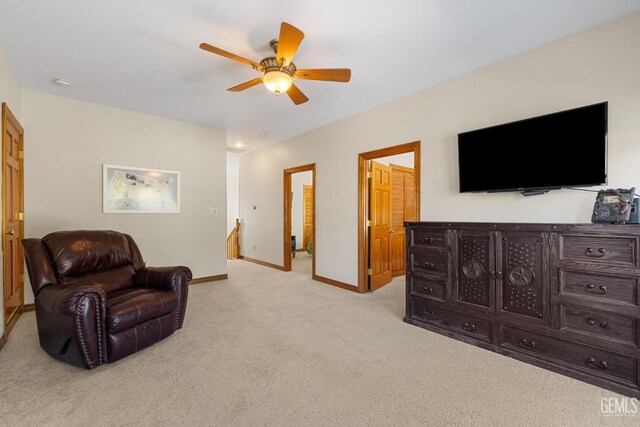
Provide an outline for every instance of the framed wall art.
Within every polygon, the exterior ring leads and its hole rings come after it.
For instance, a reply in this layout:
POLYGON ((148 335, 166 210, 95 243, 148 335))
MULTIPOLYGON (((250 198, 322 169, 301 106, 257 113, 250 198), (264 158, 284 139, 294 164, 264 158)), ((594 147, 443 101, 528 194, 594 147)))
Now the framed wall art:
POLYGON ((180 213, 180 172, 154 169, 103 164, 103 213, 180 213))

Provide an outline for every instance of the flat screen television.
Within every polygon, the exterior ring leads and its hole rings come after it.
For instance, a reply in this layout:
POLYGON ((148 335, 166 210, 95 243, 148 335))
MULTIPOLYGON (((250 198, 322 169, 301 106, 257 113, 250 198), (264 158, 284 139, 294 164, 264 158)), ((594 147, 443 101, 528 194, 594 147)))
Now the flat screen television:
POLYGON ((604 102, 583 107, 458 134, 459 187, 460 193, 479 192, 520 191, 524 194, 569 187, 580 187, 607 184, 607 118, 608 104, 604 102))

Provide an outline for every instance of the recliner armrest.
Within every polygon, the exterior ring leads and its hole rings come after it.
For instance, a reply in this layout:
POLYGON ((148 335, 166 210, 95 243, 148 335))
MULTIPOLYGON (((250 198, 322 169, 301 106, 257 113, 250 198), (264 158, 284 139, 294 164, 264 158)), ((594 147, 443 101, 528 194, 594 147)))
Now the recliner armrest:
POLYGON ((182 328, 185 314, 188 295, 188 287, 189 283, 192 279, 192 273, 189 268, 182 266, 176 267, 144 267, 136 271, 135 280, 137 286, 152 288, 159 290, 166 290, 173 291, 178 298, 178 305, 175 312, 174 326, 174 330, 182 328))
POLYGON ((64 284, 60 285, 49 286, 41 290, 38 295, 38 299, 42 307, 46 310, 53 313, 67 315, 75 315, 78 311, 78 305, 84 297, 86 298, 87 294, 94 294, 99 300, 103 320, 106 307, 106 296, 105 291, 95 286, 85 285, 64 284))
POLYGON ((138 286, 153 288, 160 290, 171 290, 176 291, 177 287, 181 284, 187 285, 192 279, 192 273, 189 268, 182 266, 178 266, 176 267, 144 267, 138 270, 135 275, 135 281, 138 286))
POLYGON ((62 284, 48 286, 42 289, 36 297, 36 314, 41 347, 51 355, 56 358, 78 366, 82 366, 91 369, 107 361, 106 335, 106 294, 102 289, 89 285, 62 284))

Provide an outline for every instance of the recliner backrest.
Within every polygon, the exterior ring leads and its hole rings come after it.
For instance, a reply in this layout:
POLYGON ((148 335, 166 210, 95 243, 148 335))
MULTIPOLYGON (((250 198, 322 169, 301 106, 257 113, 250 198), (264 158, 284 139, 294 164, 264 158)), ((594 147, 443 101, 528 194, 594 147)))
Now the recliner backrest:
POLYGON ((59 278, 78 275, 107 269, 124 265, 131 264, 131 254, 128 242, 124 234, 113 231, 63 231, 49 234, 42 239, 50 255, 59 278))
POLYGON ((128 235, 114 231, 80 230, 82 231, 64 231, 51 233, 44 237, 42 241, 49 254, 59 282, 76 284, 80 285, 91 284, 99 287, 108 292, 133 286, 135 270, 139 268, 142 261, 138 248, 128 235))

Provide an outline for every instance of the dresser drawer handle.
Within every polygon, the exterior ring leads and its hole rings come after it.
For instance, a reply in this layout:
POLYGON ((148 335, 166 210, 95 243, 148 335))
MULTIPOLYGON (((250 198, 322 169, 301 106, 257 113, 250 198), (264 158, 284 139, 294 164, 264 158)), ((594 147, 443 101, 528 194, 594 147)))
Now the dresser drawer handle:
POLYGON ((607 362, 603 360, 596 364, 596 359, 592 358, 591 358, 587 360, 587 363, 590 367, 595 368, 603 369, 603 370, 608 368, 608 364, 607 362))
POLYGON ((426 244, 430 244, 434 242, 434 238, 432 237, 427 237, 422 239, 422 242, 426 244))
POLYGON ((436 316, 436 313, 434 311, 430 311, 426 309, 423 309, 423 315, 428 316, 436 316))
POLYGON ((431 294, 434 292, 434 289, 430 287, 426 287, 426 286, 422 288, 422 292, 424 293, 431 294))
POLYGON ((598 287, 599 291, 596 291, 592 290, 596 287, 592 284, 588 284, 585 289, 587 293, 604 295, 605 294, 607 293, 607 289, 606 286, 602 285, 601 285, 598 287))
POLYGON ((599 326, 602 328, 607 328, 608 326, 608 322, 604 320, 600 320, 595 318, 587 318, 587 323, 590 325, 594 325, 599 322, 599 326))
POLYGON ((526 339, 522 339, 519 344, 520 344, 521 347, 530 348, 536 349, 536 342, 532 340, 533 341, 530 341, 526 339))
POLYGON ((604 248, 598 248, 596 254, 595 249, 591 248, 587 248, 585 252, 586 256, 594 258, 601 258, 605 256, 606 254, 606 249, 604 248))
POLYGON ((427 269, 433 269, 435 268, 435 264, 431 262, 427 262, 423 263, 419 263, 415 266, 427 269))
POLYGON ((470 332, 474 332, 476 331, 476 327, 475 324, 466 322, 464 322, 462 326, 463 329, 470 332))

